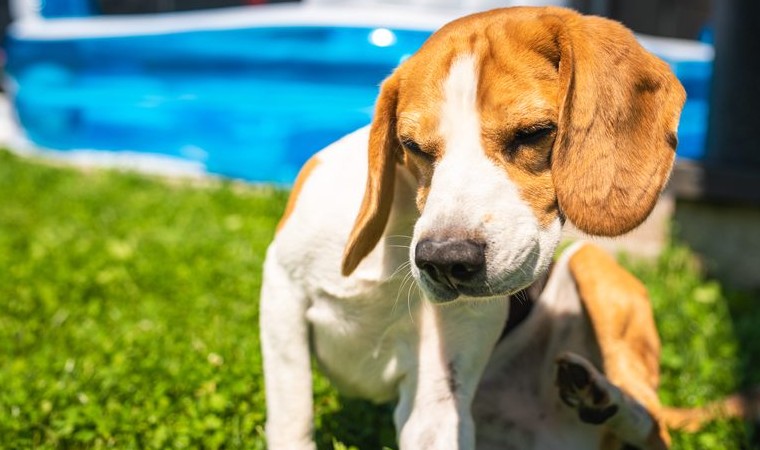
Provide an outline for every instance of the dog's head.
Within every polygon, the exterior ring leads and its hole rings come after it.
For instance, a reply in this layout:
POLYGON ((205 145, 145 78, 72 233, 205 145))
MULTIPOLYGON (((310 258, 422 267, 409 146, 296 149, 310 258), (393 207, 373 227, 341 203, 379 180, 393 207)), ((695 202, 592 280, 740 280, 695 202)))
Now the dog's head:
POLYGON ((412 272, 432 301, 447 301, 460 297, 486 297, 514 292, 530 284, 547 268, 559 240, 561 226, 566 218, 586 233, 608 236, 622 235, 640 224, 649 215, 669 174, 675 154, 677 123, 686 94, 666 64, 644 50, 629 31, 616 22, 559 8, 508 8, 464 17, 443 27, 383 83, 370 133, 368 178, 364 200, 344 253, 343 273, 348 276, 379 241, 390 213, 397 164, 405 166, 417 179, 417 205, 421 215, 415 226, 411 248, 412 272))

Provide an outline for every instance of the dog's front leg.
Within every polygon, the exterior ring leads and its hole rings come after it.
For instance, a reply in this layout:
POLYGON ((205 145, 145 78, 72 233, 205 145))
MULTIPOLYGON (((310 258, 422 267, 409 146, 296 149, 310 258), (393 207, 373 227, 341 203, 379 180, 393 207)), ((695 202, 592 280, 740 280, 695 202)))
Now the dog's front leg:
POLYGON ((399 401, 394 416, 401 450, 472 450, 475 446, 474 424, 471 412, 471 404, 483 371, 497 339, 506 320, 507 306, 505 302, 491 302, 483 305, 468 305, 464 304, 441 307, 426 303, 421 306, 418 319, 419 341, 416 349, 411 350, 416 360, 416 370, 411 370, 400 384, 399 401))
POLYGON ((260 308, 260 325, 266 393, 267 414, 266 431, 269 450, 312 450, 316 448, 313 438, 313 402, 308 323, 306 319, 307 299, 272 256, 274 252, 270 249, 265 265, 260 308))

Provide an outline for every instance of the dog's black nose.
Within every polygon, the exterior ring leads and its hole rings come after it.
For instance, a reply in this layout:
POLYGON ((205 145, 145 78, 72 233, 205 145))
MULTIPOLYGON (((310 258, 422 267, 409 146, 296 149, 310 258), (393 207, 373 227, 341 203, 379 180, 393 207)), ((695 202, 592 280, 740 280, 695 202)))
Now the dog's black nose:
POLYGON ((485 257, 485 244, 469 240, 443 240, 423 239, 415 246, 415 263, 419 269, 428 274, 433 281, 446 284, 455 289, 457 282, 467 282, 483 271, 486 262, 485 257))

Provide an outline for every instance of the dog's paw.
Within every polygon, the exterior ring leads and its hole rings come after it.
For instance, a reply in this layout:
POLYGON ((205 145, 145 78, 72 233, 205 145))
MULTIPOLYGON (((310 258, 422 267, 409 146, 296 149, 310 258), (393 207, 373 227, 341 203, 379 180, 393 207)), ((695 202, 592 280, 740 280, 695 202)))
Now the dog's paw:
POLYGON ((610 383, 603 374, 598 371, 588 360, 576 354, 568 352, 562 354, 556 359, 557 369, 555 382, 559 390, 560 399, 567 405, 577 410, 580 421, 591 424, 602 424, 617 413, 619 407, 613 398, 617 390, 610 383))

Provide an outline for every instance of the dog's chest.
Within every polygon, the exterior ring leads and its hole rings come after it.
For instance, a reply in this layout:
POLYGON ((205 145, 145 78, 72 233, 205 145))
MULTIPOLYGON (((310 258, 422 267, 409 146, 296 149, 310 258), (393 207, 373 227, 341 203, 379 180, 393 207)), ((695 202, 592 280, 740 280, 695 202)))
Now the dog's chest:
POLYGON ((315 296, 306 315, 310 323, 313 350, 321 369, 343 393, 380 402, 392 401, 397 395, 397 382, 413 363, 418 334, 410 317, 419 304, 419 299, 411 293, 400 292, 401 280, 393 279, 361 295, 348 299, 336 299, 326 294, 315 296))

